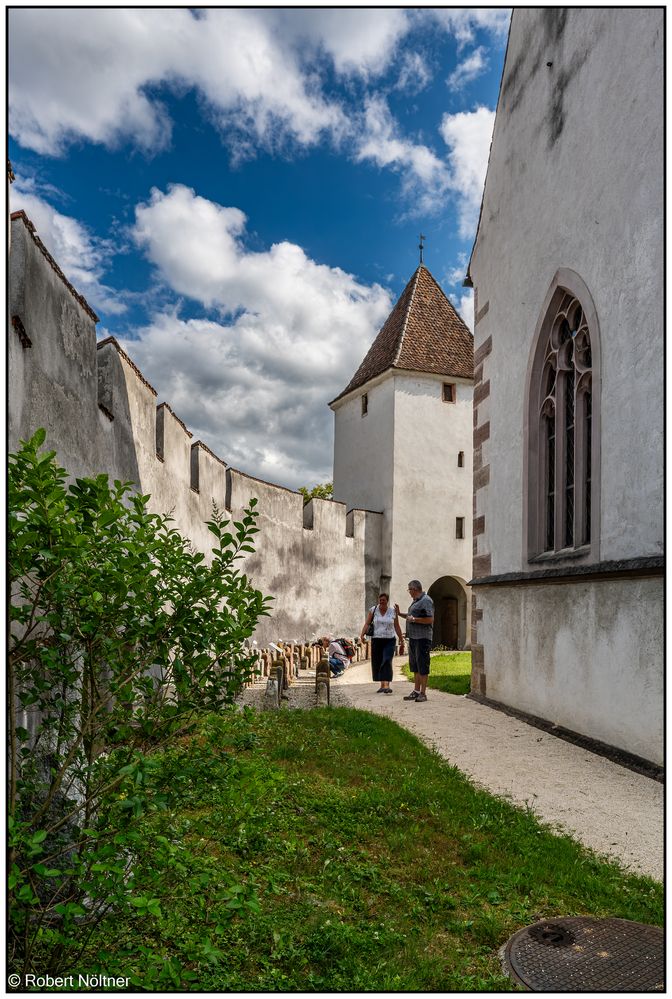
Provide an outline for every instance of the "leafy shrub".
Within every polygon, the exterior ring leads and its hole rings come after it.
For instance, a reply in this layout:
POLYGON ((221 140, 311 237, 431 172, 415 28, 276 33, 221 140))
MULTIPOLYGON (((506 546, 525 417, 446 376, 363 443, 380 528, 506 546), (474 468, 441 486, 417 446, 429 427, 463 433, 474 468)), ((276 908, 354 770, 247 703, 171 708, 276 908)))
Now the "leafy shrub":
POLYGON ((252 670, 245 644, 268 603, 234 564, 243 553, 254 551, 250 540, 257 530, 254 498, 240 521, 230 526, 216 506, 208 526, 215 539, 210 565, 170 524, 170 518, 147 511, 149 497, 133 493, 131 483, 110 482, 104 474, 66 484, 67 474, 42 447, 46 433, 41 429, 9 459, 9 500, 10 630, 8 664, 10 966, 20 973, 38 965, 52 973, 71 966, 103 916, 111 911, 133 911, 142 916, 156 915, 158 903, 150 894, 134 892, 134 868, 142 816, 164 806, 151 781, 155 751, 188 731, 203 712, 217 711, 232 701, 252 670))

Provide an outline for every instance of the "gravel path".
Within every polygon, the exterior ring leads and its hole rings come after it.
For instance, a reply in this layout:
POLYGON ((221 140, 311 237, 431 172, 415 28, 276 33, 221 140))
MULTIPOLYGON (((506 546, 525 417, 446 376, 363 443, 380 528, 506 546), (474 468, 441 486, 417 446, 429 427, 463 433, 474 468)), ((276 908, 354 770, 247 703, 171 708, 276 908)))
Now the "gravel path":
MULTIPOLYGON (((663 785, 524 723, 497 710, 464 697, 429 690, 427 703, 417 704, 403 700, 403 695, 413 689, 400 671, 405 658, 397 658, 394 664, 393 695, 377 694, 368 662, 354 663, 344 675, 331 683, 331 705, 346 705, 384 715, 407 728, 482 787, 517 804, 529 806, 541 820, 568 833, 598 853, 613 856, 623 867, 663 881, 663 785)), ((289 690, 288 708, 309 708, 315 706, 314 673, 308 670, 289 690)), ((256 686, 246 691, 245 702, 262 706, 264 686, 256 686)))

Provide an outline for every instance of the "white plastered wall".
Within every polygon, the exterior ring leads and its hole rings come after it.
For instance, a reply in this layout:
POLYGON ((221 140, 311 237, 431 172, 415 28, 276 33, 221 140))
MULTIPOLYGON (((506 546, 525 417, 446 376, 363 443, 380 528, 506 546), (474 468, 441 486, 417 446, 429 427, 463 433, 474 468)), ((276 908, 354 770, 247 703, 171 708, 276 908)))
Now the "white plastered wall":
POLYGON ((335 419, 334 448, 334 500, 346 503, 347 509, 358 508, 383 513, 383 535, 382 574, 387 577, 392 573, 390 560, 392 520, 390 515, 394 496, 394 383, 390 375, 384 375, 334 405, 335 419), (363 417, 361 399, 366 393, 368 402, 367 413, 363 417))
MULTIPOLYGON (((653 9, 524 8, 514 12, 479 231, 470 269, 480 310, 488 308, 475 330, 475 350, 491 336, 493 349, 484 366, 492 389, 486 406, 492 434, 483 451, 490 468, 490 483, 477 493, 478 513, 486 516, 480 551, 491 553, 493 574, 528 571, 524 533, 524 468, 525 376, 541 307, 556 272, 562 267, 576 272, 591 292, 600 327, 601 383, 600 562, 655 556, 663 552, 662 79, 663 13, 653 9)), ((473 588, 484 618, 478 627, 478 642, 483 644, 488 696, 658 762, 661 749, 662 606, 660 581, 626 579, 619 582, 572 582, 556 586, 473 588)))
POLYGON ((662 454, 663 410, 662 321, 662 11, 602 8, 561 10, 517 9, 513 16, 507 63, 494 135, 480 230, 470 269, 481 309, 489 301, 489 312, 476 327, 475 348, 492 334, 492 353, 486 364, 486 377, 491 378, 489 463, 491 484, 485 513, 494 574, 522 570, 523 566, 523 431, 525 416, 524 377, 541 306, 556 272, 561 267, 575 271, 588 287, 596 307, 601 333, 601 561, 662 553, 663 485, 662 454))
POLYGON ((419 578, 426 590, 442 576, 452 576, 466 583, 471 577, 472 553, 472 409, 473 388, 471 381, 439 376, 394 373, 395 397, 395 466, 393 519, 392 586, 401 606, 409 601, 405 589, 410 578, 419 578), (442 401, 442 386, 445 381, 456 385, 456 402, 449 403, 442 401), (464 517, 464 539, 456 539, 456 517, 464 517), (458 467, 458 454, 464 451, 464 467, 458 467))
POLYGON ((659 764, 663 762, 663 676, 660 659, 663 637, 663 582, 655 579, 625 580, 588 583, 481 588, 477 595, 484 614, 478 630, 486 651, 487 689, 488 697, 659 764))
POLYGON ((391 597, 404 608, 408 605, 407 581, 418 577, 426 588, 446 575, 459 581, 464 591, 460 629, 462 644, 469 645, 471 608, 466 585, 472 574, 472 410, 473 384, 470 380, 427 374, 390 370, 335 405, 334 497, 350 507, 355 505, 383 512, 382 585, 390 589, 391 597), (442 401, 442 383, 450 382, 456 385, 456 402, 449 403, 442 401), (464 517, 464 539, 456 538, 456 517, 464 517), (365 391, 368 397, 368 415, 361 416, 361 396, 365 391), (458 452, 464 452, 464 467, 458 467, 458 452))

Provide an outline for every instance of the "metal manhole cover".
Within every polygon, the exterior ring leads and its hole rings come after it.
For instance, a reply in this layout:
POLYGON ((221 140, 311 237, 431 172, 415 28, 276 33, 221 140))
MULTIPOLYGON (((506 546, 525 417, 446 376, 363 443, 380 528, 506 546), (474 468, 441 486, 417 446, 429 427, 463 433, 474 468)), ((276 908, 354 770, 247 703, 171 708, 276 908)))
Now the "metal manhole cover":
POLYGON ((516 932, 506 944, 503 955, 505 970, 519 984, 531 991, 541 992, 556 991, 579 992, 611 991, 616 992, 664 992, 664 934, 661 928, 616 918, 599 919, 587 917, 569 917, 539 922, 516 932))

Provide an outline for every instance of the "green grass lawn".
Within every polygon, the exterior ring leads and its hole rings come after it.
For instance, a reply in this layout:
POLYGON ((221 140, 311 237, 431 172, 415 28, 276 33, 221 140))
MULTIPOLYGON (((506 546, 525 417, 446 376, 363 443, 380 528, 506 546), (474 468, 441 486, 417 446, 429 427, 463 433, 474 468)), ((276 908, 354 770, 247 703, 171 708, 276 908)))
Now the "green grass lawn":
MULTIPOLYGON (((465 694, 469 692, 471 679, 471 652, 451 652, 432 655, 428 683, 428 688, 434 689, 453 694, 465 694)), ((412 679, 407 663, 402 669, 407 678, 412 679)))
POLYGON ((502 972, 496 950, 518 929, 541 918, 576 915, 613 916, 662 924, 662 887, 648 879, 625 875, 614 863, 603 862, 565 836, 555 836, 528 813, 471 786, 464 776, 391 720, 350 708, 299 711, 227 713, 206 722, 199 734, 162 756, 151 777, 157 808, 145 818, 129 887, 142 902, 133 918, 111 918, 85 950, 75 970, 130 976, 132 990, 257 991, 516 991, 502 972))

